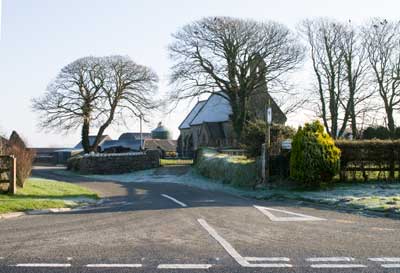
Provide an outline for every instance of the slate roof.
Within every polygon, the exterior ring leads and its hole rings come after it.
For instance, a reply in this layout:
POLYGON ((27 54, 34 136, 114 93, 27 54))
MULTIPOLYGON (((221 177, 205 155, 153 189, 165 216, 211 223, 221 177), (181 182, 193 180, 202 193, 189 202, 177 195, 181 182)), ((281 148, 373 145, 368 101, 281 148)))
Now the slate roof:
MULTIPOLYGON (((126 132, 128 133, 123 133, 119 138, 119 140, 125 140, 123 141, 130 140, 140 140, 140 132, 126 132)), ((151 137, 151 133, 147 132, 143 132, 142 134, 142 138, 145 139, 150 139, 151 137)))
POLYGON ((124 140, 125 139, 121 140, 108 140, 103 142, 100 146, 101 146, 101 150, 103 150, 111 148, 121 147, 129 149, 135 151, 139 151, 141 146, 141 142, 140 139, 136 140, 132 140, 128 139, 124 140))
MULTIPOLYGON (((100 147, 101 145, 104 141, 111 140, 113 140, 107 135, 103 135, 101 138, 101 140, 99 144, 100 147)), ((89 136, 89 141, 90 145, 93 145, 95 141, 96 137, 97 136, 89 136)), ((80 142, 73 148, 76 149, 83 149, 82 142, 80 142)))
MULTIPOLYGON (((228 122, 232 113, 232 109, 228 100, 221 96, 216 93, 214 93, 205 101, 198 102, 179 127, 179 129, 187 129, 194 125, 200 125, 204 123, 209 123, 228 122)), ((262 109, 261 116, 264 117, 264 111, 265 99, 270 98, 273 115, 273 123, 279 123, 284 124, 286 121, 286 115, 282 111, 273 98, 267 92, 267 96, 264 94, 259 94, 260 98, 256 96, 252 100, 257 103, 253 107, 257 109, 262 109), (255 106, 260 103, 262 107, 260 108, 260 105, 255 106)))
POLYGON ((216 94, 212 94, 208 99, 205 104, 200 110, 196 116, 191 122, 190 125, 199 125, 205 122, 225 122, 230 120, 230 116, 232 112, 231 107, 228 100, 221 96, 216 94))
POLYGON ((172 152, 176 151, 177 143, 177 141, 176 140, 156 139, 146 139, 144 143, 144 148, 150 150, 158 149, 158 147, 167 152, 172 152))
POLYGON ((193 120, 206 103, 207 101, 205 100, 203 101, 198 101, 197 103, 189 113, 180 125, 179 128, 180 129, 189 129, 190 127, 190 125, 193 120))

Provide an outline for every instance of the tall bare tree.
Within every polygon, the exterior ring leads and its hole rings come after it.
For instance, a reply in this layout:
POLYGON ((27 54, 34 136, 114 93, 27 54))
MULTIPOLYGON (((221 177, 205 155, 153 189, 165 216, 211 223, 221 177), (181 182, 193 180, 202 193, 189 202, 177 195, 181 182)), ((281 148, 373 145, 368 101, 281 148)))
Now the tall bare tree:
POLYGON ((358 29, 349 22, 349 24, 342 23, 327 19, 315 19, 313 20, 304 20, 301 26, 301 30, 309 46, 313 70, 316 80, 318 103, 318 112, 322 119, 325 127, 328 133, 335 138, 342 136, 350 121, 353 136, 357 138, 358 134, 357 123, 366 109, 364 108, 366 100, 372 96, 366 87, 367 69, 366 55, 360 37, 358 29))
POLYGON ((367 56, 360 30, 350 22, 347 24, 342 24, 342 31, 340 41, 340 48, 342 52, 344 67, 344 76, 347 89, 342 100, 342 106, 348 113, 349 120, 353 137, 360 138, 358 122, 362 120, 364 116, 364 114, 372 109, 369 104, 368 100, 372 97, 373 93, 371 89, 368 85, 368 62, 366 56, 367 56))
POLYGON ((390 22, 386 20, 372 19, 363 30, 365 46, 367 52, 367 56, 372 72, 377 93, 378 93, 382 101, 386 116, 388 128, 392 137, 395 135, 396 126, 394 117, 395 111, 400 110, 400 22, 390 22))
POLYGON ((344 81, 343 74, 344 67, 343 60, 343 53, 341 49, 340 42, 342 32, 342 28, 340 24, 324 19, 317 19, 315 20, 305 20, 302 24, 302 31, 309 45, 313 69, 316 77, 319 102, 318 106, 323 123, 328 133, 335 138, 339 135, 344 132, 348 118, 349 113, 346 111, 342 117, 340 112, 344 81), (344 120, 340 126, 340 119, 344 120))
POLYGON ((303 58, 303 48, 290 30, 283 25, 273 22, 259 22, 251 20, 245 20, 227 17, 209 17, 186 25, 173 35, 174 40, 169 49, 173 61, 171 81, 175 86, 172 98, 180 100, 208 93, 220 95, 228 100, 232 109, 232 124, 238 141, 240 141, 247 113, 247 103, 250 96, 257 90, 263 89, 263 92, 267 92, 269 87, 279 84, 284 80, 282 76, 294 70, 303 58))
POLYGON ((64 67, 54 81, 50 83, 44 96, 33 100, 33 107, 40 115, 41 122, 40 126, 46 129, 67 131, 81 127, 82 143, 85 152, 97 151, 98 146, 106 129, 114 122, 122 122, 126 118, 133 115, 146 117, 149 111, 158 106, 153 99, 156 90, 157 76, 150 68, 134 63, 129 57, 121 56, 111 56, 109 57, 87 57, 81 58, 64 67), (90 143, 89 134, 91 128, 98 128, 94 142, 90 143))

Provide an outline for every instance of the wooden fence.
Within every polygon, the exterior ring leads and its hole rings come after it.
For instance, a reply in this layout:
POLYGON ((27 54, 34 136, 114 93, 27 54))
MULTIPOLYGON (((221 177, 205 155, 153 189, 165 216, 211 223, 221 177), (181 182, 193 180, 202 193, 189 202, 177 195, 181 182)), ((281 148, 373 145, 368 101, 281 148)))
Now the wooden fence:
POLYGON ((16 194, 17 189, 16 182, 16 159, 14 156, 4 155, 0 155, 0 184, 8 184, 8 192, 11 194, 16 194))

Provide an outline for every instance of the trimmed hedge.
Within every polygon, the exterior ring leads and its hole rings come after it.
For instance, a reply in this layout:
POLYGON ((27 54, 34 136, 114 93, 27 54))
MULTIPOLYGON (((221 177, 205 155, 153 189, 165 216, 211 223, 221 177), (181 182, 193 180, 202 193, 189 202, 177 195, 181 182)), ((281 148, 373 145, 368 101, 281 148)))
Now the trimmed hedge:
POLYGON ((336 144, 342 152, 341 159, 341 179, 346 180, 346 172, 362 171, 365 181, 369 178, 366 172, 378 172, 382 173, 389 172, 389 178, 394 180, 396 171, 398 172, 398 178, 400 178, 400 140, 344 140, 337 140, 336 144))
POLYGON ((244 156, 232 156, 219 153, 215 150, 203 148, 198 150, 195 167, 201 175, 211 178, 220 180, 231 185, 243 187, 253 187, 256 185, 258 178, 257 164, 255 160, 248 159, 244 156))

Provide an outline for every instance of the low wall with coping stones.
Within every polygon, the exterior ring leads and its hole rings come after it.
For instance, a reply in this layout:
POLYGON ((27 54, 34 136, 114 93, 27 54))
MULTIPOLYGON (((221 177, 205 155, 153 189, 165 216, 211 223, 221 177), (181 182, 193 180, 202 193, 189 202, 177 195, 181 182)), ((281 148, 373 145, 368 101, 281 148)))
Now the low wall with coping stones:
POLYGON ((79 161, 79 172, 82 174, 119 174, 126 173, 134 171, 156 168, 160 165, 159 161, 160 157, 159 151, 155 150, 147 150, 149 151, 142 152, 119 154, 88 154, 83 156, 79 161))

